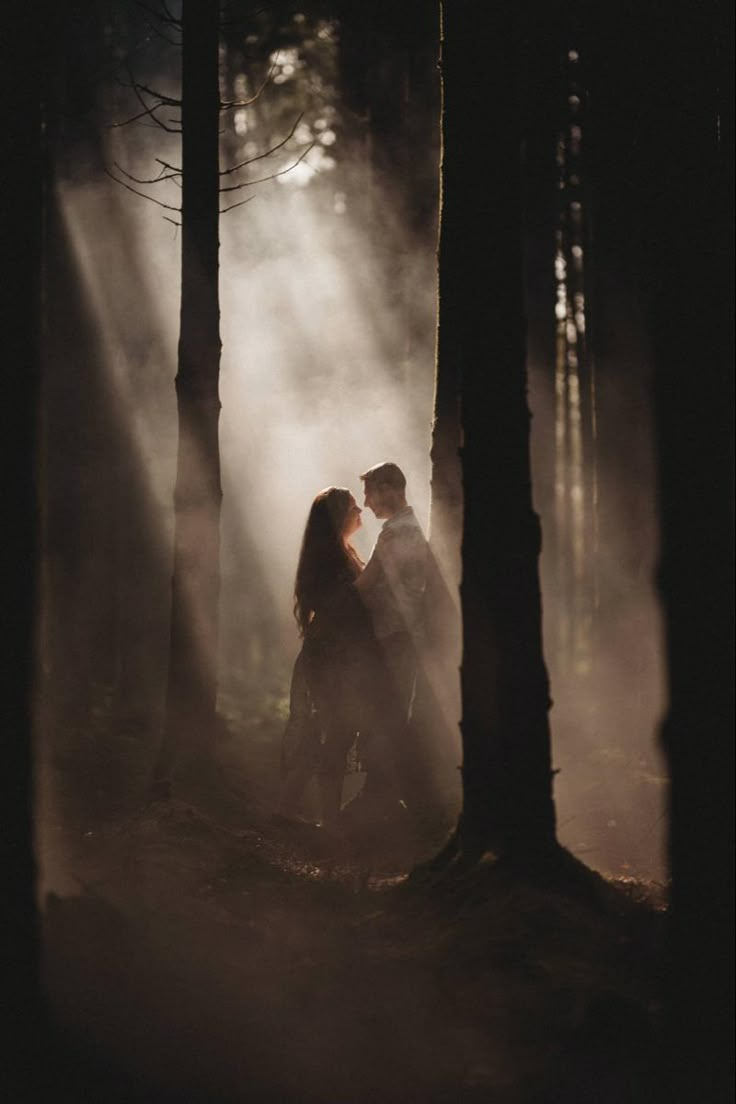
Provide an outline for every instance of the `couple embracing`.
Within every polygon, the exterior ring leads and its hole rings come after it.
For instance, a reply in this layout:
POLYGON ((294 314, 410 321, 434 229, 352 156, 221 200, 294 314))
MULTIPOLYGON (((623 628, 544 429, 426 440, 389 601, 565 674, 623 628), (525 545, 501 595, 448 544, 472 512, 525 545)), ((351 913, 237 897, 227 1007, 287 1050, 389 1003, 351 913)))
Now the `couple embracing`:
POLYGON ((406 496, 406 481, 400 467, 387 461, 363 472, 364 504, 384 524, 367 563, 363 563, 350 541, 361 525, 361 509, 349 489, 331 487, 319 493, 311 506, 303 537, 296 576, 294 612, 303 644, 295 664, 291 687, 290 716, 284 739, 280 816, 298 820, 301 797, 312 775, 317 777, 322 821, 328 827, 338 826, 348 753, 357 739, 358 757, 367 776, 361 798, 383 816, 405 808, 407 734, 417 674, 417 649, 421 635, 430 548, 406 496))

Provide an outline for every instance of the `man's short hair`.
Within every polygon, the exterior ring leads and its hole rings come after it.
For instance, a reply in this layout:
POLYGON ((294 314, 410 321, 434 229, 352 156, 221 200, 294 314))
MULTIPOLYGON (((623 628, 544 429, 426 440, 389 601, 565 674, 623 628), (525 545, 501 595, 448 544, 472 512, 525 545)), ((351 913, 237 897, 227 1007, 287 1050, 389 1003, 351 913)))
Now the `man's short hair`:
POLYGON ((360 479, 366 484, 379 485, 386 485, 399 492, 404 492, 406 487, 406 479, 400 468, 393 462, 387 461, 375 465, 360 475, 360 479))

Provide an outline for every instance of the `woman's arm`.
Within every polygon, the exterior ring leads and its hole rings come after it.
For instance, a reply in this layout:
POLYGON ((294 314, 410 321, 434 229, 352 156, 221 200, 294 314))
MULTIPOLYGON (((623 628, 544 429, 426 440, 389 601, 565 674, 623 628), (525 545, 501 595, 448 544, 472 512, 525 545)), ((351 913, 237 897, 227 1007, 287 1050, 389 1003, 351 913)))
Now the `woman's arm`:
POLYGON ((372 553, 363 571, 354 584, 363 595, 368 592, 383 581, 385 576, 384 562, 387 555, 390 557, 392 547, 395 543, 395 535, 389 530, 382 530, 377 540, 372 553))

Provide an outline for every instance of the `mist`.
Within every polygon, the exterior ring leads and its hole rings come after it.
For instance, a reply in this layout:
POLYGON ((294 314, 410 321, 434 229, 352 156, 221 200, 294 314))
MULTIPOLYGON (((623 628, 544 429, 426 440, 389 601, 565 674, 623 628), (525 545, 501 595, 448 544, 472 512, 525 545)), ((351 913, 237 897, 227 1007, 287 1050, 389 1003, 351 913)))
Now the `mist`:
MULTIPOLYGON (((288 50, 263 61, 274 82, 251 107, 236 113, 223 138, 223 166, 287 142, 252 167, 248 202, 220 216, 222 538, 218 709, 234 723, 266 716, 271 741, 286 718, 290 671, 299 643, 292 612, 294 571, 307 511, 316 493, 329 485, 346 486, 361 501, 360 473, 381 460, 394 459, 407 475, 408 496, 426 533, 430 515, 430 448, 435 365, 438 115, 420 107, 421 133, 433 136, 408 187, 422 188, 421 205, 431 213, 419 228, 407 217, 407 182, 377 164, 334 80, 315 93, 302 54, 288 50), (294 104, 302 96, 310 108, 296 127, 294 104)), ((101 165, 124 165, 123 182, 150 176, 156 159, 175 164, 177 140, 156 130, 127 127, 106 132, 100 164, 59 172, 47 327, 44 423, 45 579, 42 596, 39 715, 39 806, 45 886, 55 885, 51 824, 64 820, 54 790, 59 762, 68 768, 90 740, 81 733, 89 718, 112 701, 136 763, 120 781, 139 788, 151 764, 162 717, 167 645, 176 445, 175 375, 178 328, 180 240, 168 214, 108 178, 101 165), (78 725, 77 743, 69 748, 68 718, 78 725)), ((600 351, 600 544, 597 571, 604 600, 598 610, 594 669, 584 677, 566 668, 557 652, 560 603, 555 587, 553 365, 545 362, 540 327, 554 326, 554 298, 532 309, 529 364, 535 504, 545 533, 541 569, 546 656, 552 679, 552 733, 560 839, 589 865, 609 873, 663 879, 665 778, 655 739, 663 699, 659 617, 652 584, 656 561, 656 522, 646 347, 625 294, 629 340, 600 351)), ((251 95, 260 77, 239 72, 237 58, 230 63, 228 85, 238 97, 251 95)), ((322 66, 334 65, 335 32, 324 22, 314 39, 322 66)), ((380 527, 367 510, 355 546, 366 560, 380 527)), ((175 94, 175 73, 152 64, 151 77, 175 94)), ((74 796, 79 814, 91 800, 80 773, 74 796)), ((166 204, 176 203, 177 184, 154 192, 166 204)), ((244 745, 259 737, 242 729, 234 739, 244 745)), ((449 786, 457 792, 459 757, 449 786)))
MULTIPOLYGON (((7 10, 7 70, 27 101, 8 95, 4 167, 9 458, 6 853, 9 860, 8 993, 13 1015, 5 1076, 20 1098, 171 1104, 497 1101, 702 1099, 725 1085, 729 1014, 731 741, 729 491, 731 298, 727 14, 699 6, 665 24, 644 4, 478 5, 317 0, 305 6, 84 0, 39 14, 18 4, 7 10), (397 462, 453 607, 429 561, 417 679, 407 650, 412 716, 400 718, 366 617, 346 585, 370 656, 334 739, 306 670, 293 604, 296 567, 310 504, 326 486, 346 487, 362 505, 361 472, 385 459, 397 462), (395 721, 396 784, 387 800, 379 779, 395 721), (465 667, 460 652, 460 600, 465 605, 465 667), (219 131, 220 213, 215 209, 219 131)), ((353 539, 365 562, 382 528, 368 508, 353 539)), ((351 666, 352 634, 336 665, 351 666)))
MULTIPOLYGON (((296 187, 278 200, 278 217, 273 213, 274 201, 262 201, 260 219, 254 226, 257 204, 250 205, 251 219, 223 240, 223 287, 222 448, 225 494, 223 521, 225 565, 236 562, 247 542, 252 545, 281 629, 290 630, 293 578, 298 550, 310 503, 318 491, 330 485, 346 486, 361 500, 360 473, 384 458, 395 458, 407 475, 409 497, 426 532, 429 507, 429 448, 433 390, 434 334, 430 325, 424 349, 415 351, 409 375, 402 351, 403 331, 368 232, 352 222, 348 211, 327 217, 307 188, 296 187)), ((366 510, 355 545, 366 560, 379 526, 366 510)), ((432 279, 423 288, 427 301, 433 301, 432 279)), ((240 579, 239 590, 248 589, 247 581, 240 579)))

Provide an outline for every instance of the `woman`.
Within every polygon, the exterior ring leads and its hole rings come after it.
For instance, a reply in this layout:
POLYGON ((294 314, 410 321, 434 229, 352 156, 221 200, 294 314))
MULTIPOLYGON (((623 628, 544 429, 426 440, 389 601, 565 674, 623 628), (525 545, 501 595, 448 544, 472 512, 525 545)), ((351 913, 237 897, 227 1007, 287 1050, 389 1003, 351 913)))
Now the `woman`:
POLYGON ((350 540, 361 525, 361 511, 349 489, 332 487, 318 493, 310 510, 302 542, 296 575, 294 611, 303 645, 292 675, 290 714, 283 747, 286 753, 285 776, 279 810, 284 817, 296 817, 299 802, 311 775, 317 773, 323 824, 334 826, 339 815, 347 755, 358 731, 366 727, 378 653, 369 617, 354 585, 364 566, 350 540))

